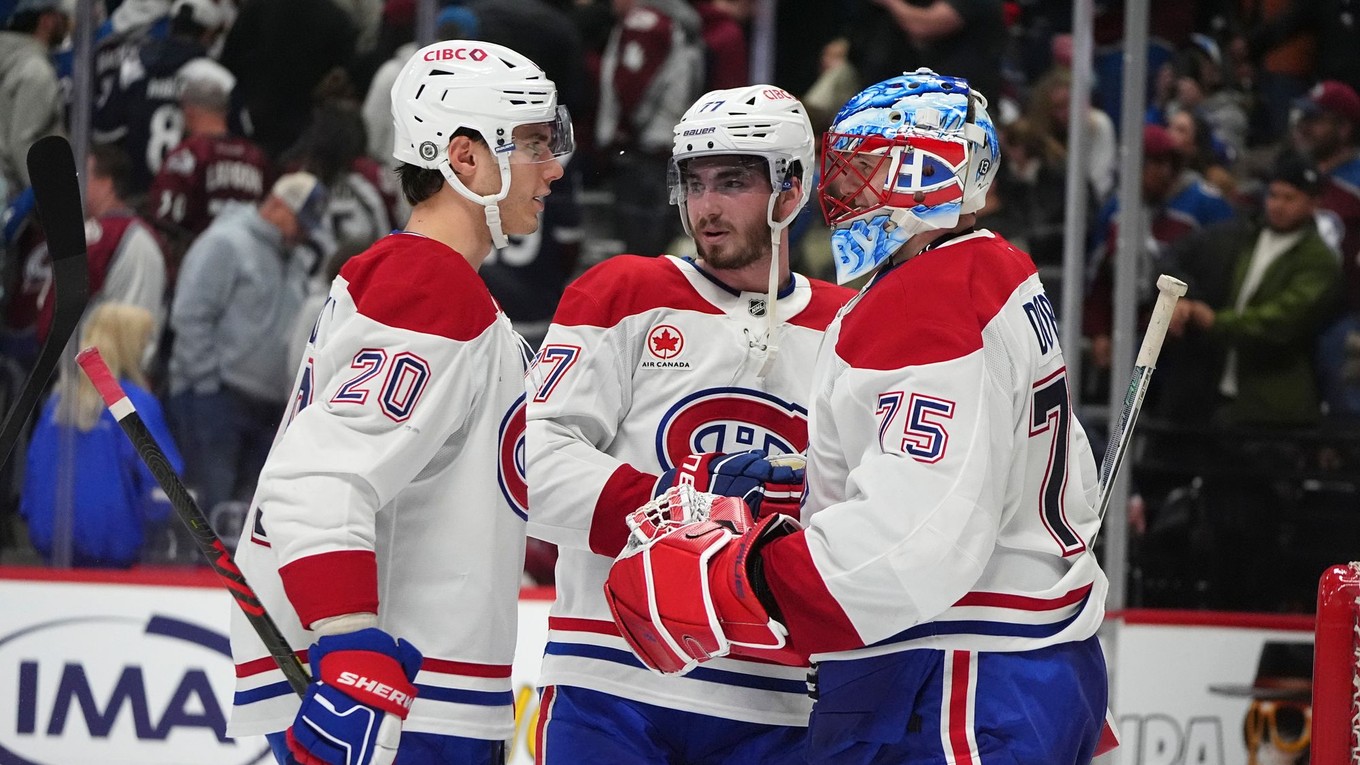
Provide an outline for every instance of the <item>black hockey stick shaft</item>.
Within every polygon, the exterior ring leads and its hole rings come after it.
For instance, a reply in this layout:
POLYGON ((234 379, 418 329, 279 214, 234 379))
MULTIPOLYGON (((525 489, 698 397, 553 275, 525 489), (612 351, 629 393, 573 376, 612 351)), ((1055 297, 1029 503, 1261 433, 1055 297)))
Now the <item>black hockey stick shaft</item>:
POLYGON ((77 356, 77 362, 91 381, 146 465, 168 497, 176 513, 189 529, 195 543, 240 607, 295 692, 302 695, 311 681, 307 671, 235 563, 232 557, 186 488, 96 348, 83 349, 77 356))
POLYGON ((64 137, 48 135, 32 145, 27 153, 27 162, 39 217, 46 235, 51 264, 55 304, 48 335, 20 392, 0 428, 0 464, 4 463, 11 454, 30 415, 36 406, 82 316, 89 299, 89 293, 83 213, 78 179, 71 147, 64 137))

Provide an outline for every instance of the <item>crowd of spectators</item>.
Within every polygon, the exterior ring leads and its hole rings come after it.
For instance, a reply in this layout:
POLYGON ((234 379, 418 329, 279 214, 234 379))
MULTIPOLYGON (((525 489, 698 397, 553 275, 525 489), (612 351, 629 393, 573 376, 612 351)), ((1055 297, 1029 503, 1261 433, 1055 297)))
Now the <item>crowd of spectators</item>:
MULTIPOLYGON (((1124 8, 1117 0, 1096 3, 1093 91, 1073 93, 1071 3, 1050 0, 781 0, 775 25, 774 83, 804 97, 815 127, 823 130, 841 104, 866 84, 921 66, 968 79, 987 96, 1000 127, 1004 160, 980 221, 1033 254, 1051 290, 1061 286, 1063 225, 1073 215, 1086 219, 1085 303, 1081 315, 1084 405, 1102 405, 1108 396, 1114 258, 1137 257, 1138 295, 1145 314, 1159 273, 1178 274, 1192 286, 1173 323, 1135 467, 1133 598, 1146 605, 1306 610, 1316 567, 1357 551, 1298 542, 1303 535, 1356 539, 1357 519, 1335 509, 1355 502, 1360 473, 1360 23, 1345 1, 1152 0, 1145 127, 1138 136, 1118 136, 1124 8), (1118 146, 1127 139, 1142 141, 1143 246, 1135 254, 1117 251, 1118 194, 1118 146), (1081 100, 1089 145, 1083 209, 1066 208, 1070 103, 1081 100), (1294 552, 1297 565, 1264 575, 1254 562, 1294 552)), ((73 0, 0 0, 0 178, 5 254, 1 380, 20 379, 45 329, 49 271, 24 163, 27 145, 70 124, 70 34, 75 24, 97 24, 87 210, 95 303, 144 308, 153 326, 144 376, 132 378, 164 402, 191 486, 209 511, 247 501, 291 382, 297 343, 339 263, 403 223, 407 212, 391 170, 390 88, 400 63, 414 50, 415 0, 103 0, 96 19, 72 19, 73 0)), ((748 84, 754 0, 440 0, 438 36, 487 40, 513 47, 542 65, 573 115, 579 149, 546 206, 542 231, 491 256, 481 273, 523 335, 538 342, 566 283, 594 260, 620 252, 653 255, 685 249, 665 181, 673 127, 684 109, 705 90, 748 84)), ((792 228, 799 271, 830 275, 828 237, 813 205, 792 228)), ((15 517, 23 471, 11 461, 0 519, 0 545, 11 551, 30 545, 15 517)), ((80 553, 79 564, 127 565, 135 559, 80 553)), ((44 490, 30 469, 23 493, 44 490)))

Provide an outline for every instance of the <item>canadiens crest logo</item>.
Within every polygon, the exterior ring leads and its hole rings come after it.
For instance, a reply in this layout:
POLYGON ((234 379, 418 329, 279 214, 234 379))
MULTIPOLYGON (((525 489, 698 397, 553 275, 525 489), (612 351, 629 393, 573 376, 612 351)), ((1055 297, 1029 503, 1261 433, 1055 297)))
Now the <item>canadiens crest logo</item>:
POLYGON ((773 454, 804 452, 808 442, 807 411, 803 407, 759 390, 734 387, 723 387, 698 391, 683 398, 663 415, 656 437, 657 457, 663 469, 670 469, 690 454, 709 452, 735 452, 759 448, 773 454))
POLYGON ((642 360, 641 368, 690 368, 689 362, 678 360, 685 347, 685 337, 677 327, 669 324, 661 324, 652 328, 647 337, 647 350, 652 358, 642 360))
POLYGON ((527 521, 528 493, 525 462, 526 404, 525 395, 521 395, 507 412, 500 425, 497 476, 500 488, 511 509, 523 520, 527 521))

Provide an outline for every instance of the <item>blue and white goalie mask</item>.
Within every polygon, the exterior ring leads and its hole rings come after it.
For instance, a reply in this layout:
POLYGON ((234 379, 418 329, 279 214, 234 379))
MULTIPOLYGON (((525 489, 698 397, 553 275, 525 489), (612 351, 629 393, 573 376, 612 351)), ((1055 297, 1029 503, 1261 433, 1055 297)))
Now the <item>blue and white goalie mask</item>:
POLYGON ((828 225, 832 228, 832 246, 838 281, 843 284, 875 270, 916 234, 931 230, 947 230, 956 227, 961 215, 979 211, 999 165, 999 145, 996 130, 986 110, 986 100, 962 79, 939 75, 925 68, 868 87, 843 106, 824 138, 818 192, 828 225))

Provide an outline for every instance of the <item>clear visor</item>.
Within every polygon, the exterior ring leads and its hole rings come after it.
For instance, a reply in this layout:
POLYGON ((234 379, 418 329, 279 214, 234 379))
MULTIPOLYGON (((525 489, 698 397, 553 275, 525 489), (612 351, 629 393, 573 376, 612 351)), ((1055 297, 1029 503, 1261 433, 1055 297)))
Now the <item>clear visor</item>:
POLYGON ((510 161, 514 164, 540 163, 563 158, 574 152, 575 147, 573 126, 566 106, 558 105, 554 119, 550 122, 532 123, 516 126, 512 133, 513 145, 510 155, 510 161))
POLYGON ((672 159, 668 166, 668 184, 671 205, 682 205, 689 199, 712 193, 735 195, 753 191, 770 192, 770 185, 768 164, 763 157, 748 155, 717 155, 709 156, 672 159))

